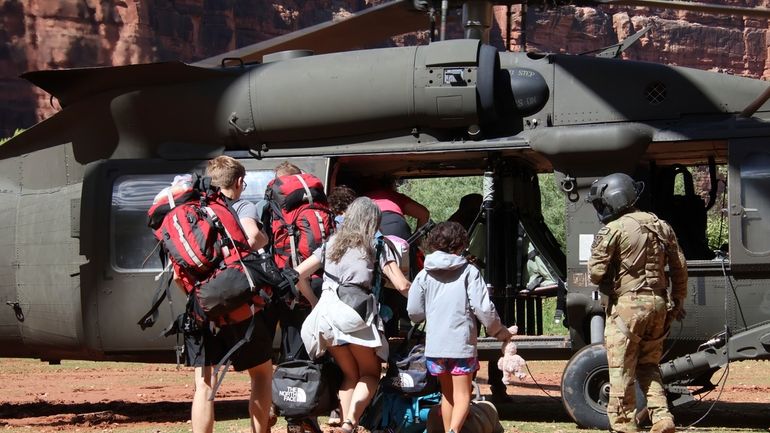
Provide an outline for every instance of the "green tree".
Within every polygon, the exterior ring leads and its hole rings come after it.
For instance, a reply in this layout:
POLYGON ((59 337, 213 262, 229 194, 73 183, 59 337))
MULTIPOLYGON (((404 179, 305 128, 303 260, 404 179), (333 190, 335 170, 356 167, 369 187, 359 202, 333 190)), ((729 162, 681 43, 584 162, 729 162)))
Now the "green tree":
POLYGON ((559 243, 563 251, 565 251, 566 245, 565 222, 565 196, 557 184, 552 173, 538 175, 541 197, 541 208, 545 222, 559 243))
MULTIPOLYGON (((482 186, 483 178, 479 176, 472 176, 468 177, 454 177, 415 179, 407 180, 398 190, 427 207, 431 213, 431 218, 435 221, 444 221, 456 211, 460 198, 467 194, 474 193, 482 193, 482 186)), ((564 250, 565 244, 565 197, 554 180, 554 174, 540 174, 538 178, 541 195, 541 204, 544 220, 564 250)))
POLYGON ((447 220, 457 209, 460 198, 467 194, 482 192, 482 176, 472 176, 470 177, 454 177, 415 179, 407 180, 398 190, 427 207, 430 211, 432 219, 437 222, 447 220))

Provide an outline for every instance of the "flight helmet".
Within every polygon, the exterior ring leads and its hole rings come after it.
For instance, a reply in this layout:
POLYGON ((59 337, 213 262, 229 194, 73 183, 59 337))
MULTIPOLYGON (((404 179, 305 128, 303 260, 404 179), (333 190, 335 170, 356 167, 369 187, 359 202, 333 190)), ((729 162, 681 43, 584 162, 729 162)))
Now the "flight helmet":
POLYGON ((596 209, 599 219, 604 223, 611 221, 625 213, 628 209, 632 208, 641 194, 644 188, 644 183, 640 181, 636 182, 628 175, 621 173, 614 173, 594 181, 590 189, 587 199, 596 209))

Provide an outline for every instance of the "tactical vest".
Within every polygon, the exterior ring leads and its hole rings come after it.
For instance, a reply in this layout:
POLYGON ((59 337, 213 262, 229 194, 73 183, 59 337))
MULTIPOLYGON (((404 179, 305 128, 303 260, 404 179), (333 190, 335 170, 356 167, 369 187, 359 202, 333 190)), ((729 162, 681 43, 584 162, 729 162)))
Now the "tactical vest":
POLYGON ((665 295, 667 284, 667 276, 665 271, 667 242, 666 229, 661 221, 653 214, 642 212, 633 212, 624 215, 616 220, 628 243, 629 249, 622 254, 616 290, 618 296, 630 292, 635 292, 644 288, 648 288, 661 295, 665 295))

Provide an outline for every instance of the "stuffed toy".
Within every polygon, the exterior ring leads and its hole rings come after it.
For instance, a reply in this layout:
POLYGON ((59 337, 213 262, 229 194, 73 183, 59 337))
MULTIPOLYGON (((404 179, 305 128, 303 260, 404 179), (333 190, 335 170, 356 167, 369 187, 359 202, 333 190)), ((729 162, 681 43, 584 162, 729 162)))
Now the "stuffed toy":
MULTIPOLYGON (((497 366, 503 372, 502 383, 506 385, 512 383, 514 377, 515 377, 522 381, 526 376, 525 370, 526 366, 525 360, 517 354, 517 345, 511 340, 503 343, 502 349, 503 355, 498 361, 497 366)), ((517 326, 513 326, 507 329, 514 335, 518 332, 517 326)))

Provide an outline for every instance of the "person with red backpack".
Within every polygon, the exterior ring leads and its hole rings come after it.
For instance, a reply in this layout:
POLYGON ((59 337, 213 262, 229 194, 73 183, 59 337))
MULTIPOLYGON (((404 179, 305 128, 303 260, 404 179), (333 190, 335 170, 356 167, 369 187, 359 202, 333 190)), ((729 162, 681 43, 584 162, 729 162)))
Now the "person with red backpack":
MULTIPOLYGON (((212 367, 232 348, 242 339, 252 321, 246 320, 238 323, 228 324, 214 329, 210 326, 203 326, 198 330, 185 333, 185 358, 186 365, 195 367, 195 387, 191 413, 192 429, 193 433, 212 433, 214 424, 214 404, 212 398, 212 367)), ((248 407, 253 431, 257 433, 266 433, 269 429, 269 411, 272 403, 271 394, 272 362, 272 333, 268 328, 263 311, 259 311, 255 316, 253 329, 250 340, 232 355, 233 366, 236 371, 246 370, 250 376, 251 387, 248 407)), ((210 177, 212 186, 217 187, 236 212, 250 247, 255 250, 264 247, 267 243, 267 237, 260 229, 254 204, 239 198, 246 187, 245 177, 246 173, 245 168, 236 160, 228 156, 219 156, 209 161, 206 170, 206 175, 210 177)))
MULTIPOLYGON (((287 161, 278 165, 275 169, 276 177, 268 184, 265 194, 265 198, 258 206, 263 208, 261 219, 264 227, 270 234, 272 252, 276 263, 280 269, 294 268, 305 260, 328 239, 335 229, 334 216, 330 210, 321 180, 311 174, 302 172, 299 167, 287 161)), ((303 323, 318 300, 316 292, 320 294, 320 271, 309 285, 302 282, 298 285, 302 296, 289 300, 276 300, 268 314, 271 318, 273 329, 280 322, 281 344, 280 363, 310 359, 302 343, 300 332, 303 323)), ((317 431, 317 426, 313 417, 301 418, 287 416, 287 430, 291 433, 302 431, 317 431)))

